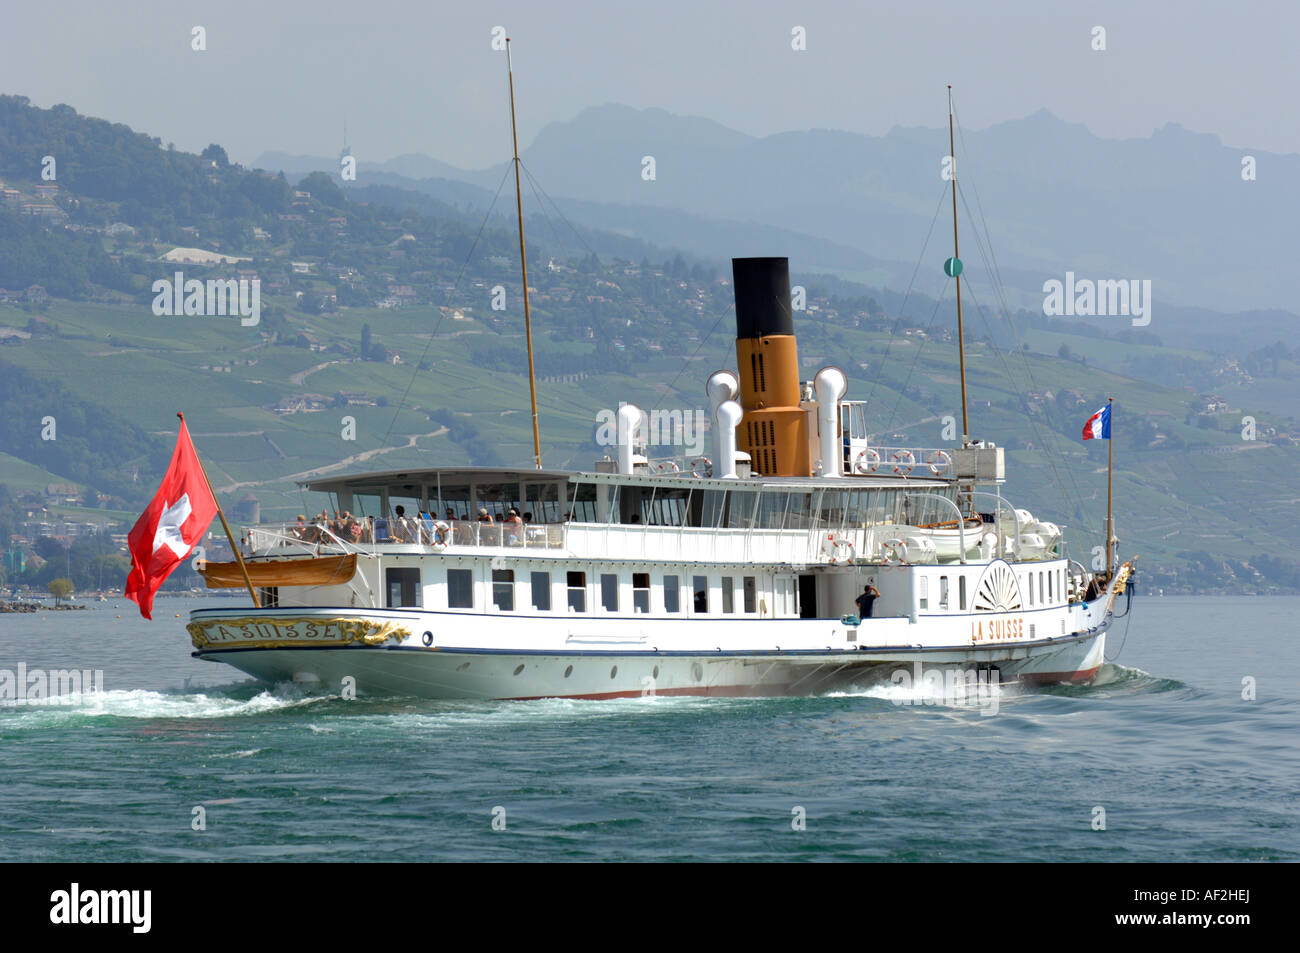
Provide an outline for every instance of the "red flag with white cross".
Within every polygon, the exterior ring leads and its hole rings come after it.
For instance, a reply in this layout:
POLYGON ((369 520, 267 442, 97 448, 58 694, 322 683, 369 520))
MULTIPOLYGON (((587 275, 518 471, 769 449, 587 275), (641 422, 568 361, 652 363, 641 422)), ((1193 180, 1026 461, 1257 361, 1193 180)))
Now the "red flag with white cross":
POLYGON ((126 597, 138 603, 143 617, 151 620, 152 603, 157 590, 166 579, 189 555, 217 513, 217 506, 192 443, 185 422, 182 418, 176 446, 167 471, 154 498, 129 533, 128 542, 132 566, 124 591, 126 597))

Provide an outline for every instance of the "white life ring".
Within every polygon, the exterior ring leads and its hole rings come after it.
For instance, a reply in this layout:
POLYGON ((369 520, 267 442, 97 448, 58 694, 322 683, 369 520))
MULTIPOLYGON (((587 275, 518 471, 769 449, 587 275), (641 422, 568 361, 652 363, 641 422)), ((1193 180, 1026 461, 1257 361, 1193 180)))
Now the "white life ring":
POLYGON ((952 464, 951 458, 944 450, 933 450, 926 456, 926 465, 930 473, 935 476, 944 475, 951 472, 952 464))
POLYGON ((691 475, 697 478, 706 477, 712 477, 712 464, 708 457, 700 457, 691 461, 691 475))
POLYGON ((916 458, 911 450, 899 450, 894 452, 891 459, 894 463, 893 472, 897 475, 901 475, 905 476, 910 475, 916 463, 916 458))
POLYGON ((827 556, 830 564, 835 565, 838 561, 851 562, 854 555, 854 545, 852 541, 845 537, 828 534, 822 543, 823 554, 827 556))
POLYGON ((907 542, 897 538, 891 538, 882 542, 882 559, 886 565, 908 565, 908 559, 907 542))
POLYGON ((444 521, 438 521, 433 524, 435 532, 429 543, 430 548, 435 551, 440 552, 446 549, 450 543, 451 537, 451 527, 444 521))
POLYGON ((657 472, 662 474, 665 473, 674 474, 680 472, 680 466, 674 461, 666 461, 658 464, 656 468, 657 472))
POLYGON ((869 448, 859 452, 855 459, 853 467, 855 472, 863 474, 871 473, 875 473, 880 463, 880 455, 876 450, 869 448))

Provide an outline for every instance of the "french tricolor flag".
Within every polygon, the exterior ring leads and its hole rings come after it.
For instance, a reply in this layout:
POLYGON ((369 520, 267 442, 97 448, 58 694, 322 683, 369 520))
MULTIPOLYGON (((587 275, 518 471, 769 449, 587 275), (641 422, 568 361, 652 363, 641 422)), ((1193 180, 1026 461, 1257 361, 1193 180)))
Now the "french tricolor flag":
POLYGON ((1084 440, 1099 438, 1104 439, 1111 439, 1111 408, 1109 404, 1089 418, 1083 427, 1082 436, 1084 440))

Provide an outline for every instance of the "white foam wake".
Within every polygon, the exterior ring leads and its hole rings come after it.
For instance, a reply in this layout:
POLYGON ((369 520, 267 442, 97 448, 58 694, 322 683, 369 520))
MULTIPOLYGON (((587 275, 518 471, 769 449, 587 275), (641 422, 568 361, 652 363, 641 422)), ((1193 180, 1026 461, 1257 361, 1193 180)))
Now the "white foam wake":
POLYGON ((9 707, 0 707, 0 719, 15 718, 21 723, 46 724, 89 717, 156 718, 200 719, 237 717, 305 706, 329 700, 329 696, 307 696, 282 688, 275 691, 263 691, 247 699, 218 694, 165 692, 142 689, 107 691, 9 707))

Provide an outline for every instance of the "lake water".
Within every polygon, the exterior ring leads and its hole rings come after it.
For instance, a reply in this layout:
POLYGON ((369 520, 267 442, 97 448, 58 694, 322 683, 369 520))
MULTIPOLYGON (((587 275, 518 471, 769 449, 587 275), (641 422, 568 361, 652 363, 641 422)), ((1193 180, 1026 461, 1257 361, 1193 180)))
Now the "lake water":
POLYGON ((159 598, 150 624, 122 599, 83 611, 0 616, 0 669, 99 669, 107 692, 74 706, 0 707, 0 848, 10 861, 802 859, 985 861, 1300 861, 1300 597, 1137 598, 1131 619, 1118 621, 1108 641, 1109 662, 1095 687, 1005 691, 992 717, 973 707, 912 704, 897 686, 812 698, 445 703, 304 696, 290 689, 267 690, 230 668, 193 659, 183 623, 190 609, 228 601, 159 598), (1254 700, 1243 699, 1243 680, 1254 680, 1254 700))

